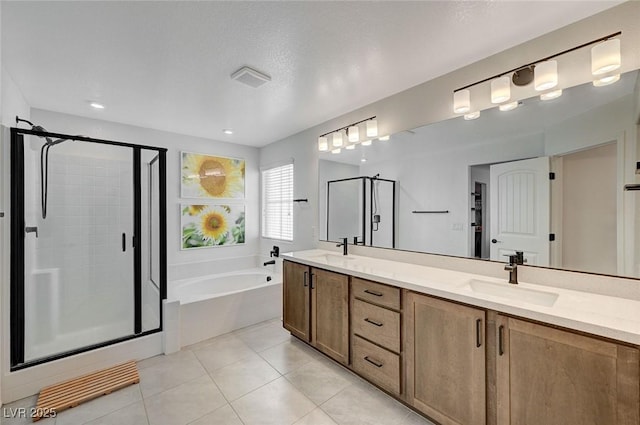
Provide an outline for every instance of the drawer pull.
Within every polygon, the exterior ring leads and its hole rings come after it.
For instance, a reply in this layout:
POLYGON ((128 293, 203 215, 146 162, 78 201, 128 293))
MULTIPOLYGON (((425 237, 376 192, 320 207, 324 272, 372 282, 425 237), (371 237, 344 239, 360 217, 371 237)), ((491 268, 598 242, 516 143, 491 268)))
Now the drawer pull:
POLYGON ((383 367, 384 364, 378 361, 374 360, 370 358, 368 357, 370 356, 365 356, 364 359, 365 360, 370 363, 379 368, 383 367))
POLYGON ((379 297, 382 297, 383 295, 384 294, 376 291, 375 291, 367 289, 364 290, 365 293, 379 297))
POLYGON ((502 325, 500 327, 499 325, 498 339, 499 341, 498 345, 499 351, 499 356, 502 356, 504 353, 504 326, 502 325))
POLYGON ((383 325, 383 323, 378 322, 374 320, 368 318, 364 318, 364 322, 365 321, 378 327, 382 327, 383 325))

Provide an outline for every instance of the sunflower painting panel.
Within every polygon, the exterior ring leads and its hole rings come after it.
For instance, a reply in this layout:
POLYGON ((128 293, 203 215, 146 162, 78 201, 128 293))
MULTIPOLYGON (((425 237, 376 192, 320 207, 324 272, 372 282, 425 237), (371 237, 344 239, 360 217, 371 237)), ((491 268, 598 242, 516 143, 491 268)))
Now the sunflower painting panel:
POLYGON ((244 199, 245 185, 245 160, 241 159, 221 157, 187 152, 181 152, 181 197, 188 198, 207 198, 244 199))
POLYGON ((190 204, 181 206, 181 222, 182 250, 220 246, 236 245, 245 243, 245 205, 203 205, 190 204))

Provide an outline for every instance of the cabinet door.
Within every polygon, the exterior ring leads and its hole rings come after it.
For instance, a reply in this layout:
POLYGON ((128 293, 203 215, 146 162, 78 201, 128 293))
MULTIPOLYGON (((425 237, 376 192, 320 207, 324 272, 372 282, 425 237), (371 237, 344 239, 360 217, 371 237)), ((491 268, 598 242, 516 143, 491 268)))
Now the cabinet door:
POLYGON ((482 425, 486 423, 485 368, 485 343, 484 339, 485 319, 485 311, 413 293, 408 293, 406 308, 406 381, 408 402, 421 411, 443 425, 482 425))
POLYGON ((557 425, 639 425, 639 374, 637 349, 541 325, 498 315, 497 391, 498 409, 498 425, 525 425, 534 424, 557 425))
POLYGON ((349 324, 348 305, 349 293, 348 276, 323 270, 312 268, 312 344, 321 351, 343 364, 349 364, 349 324))
POLYGON ((295 336, 305 341, 310 341, 310 317, 309 308, 310 304, 309 279, 309 267, 288 261, 284 261, 283 268, 283 326, 295 336))

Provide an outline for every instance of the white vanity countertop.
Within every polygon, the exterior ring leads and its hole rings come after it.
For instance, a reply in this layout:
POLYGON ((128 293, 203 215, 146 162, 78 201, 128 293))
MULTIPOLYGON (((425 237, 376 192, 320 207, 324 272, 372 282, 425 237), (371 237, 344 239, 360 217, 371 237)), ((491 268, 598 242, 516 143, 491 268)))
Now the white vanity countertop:
POLYGON ((640 345, 640 301, 585 292, 531 284, 521 282, 517 285, 508 285, 508 274, 505 270, 505 280, 473 274, 363 256, 349 255, 345 257, 335 251, 317 250, 282 253, 283 259, 391 285, 476 306, 597 335, 634 344, 640 345))

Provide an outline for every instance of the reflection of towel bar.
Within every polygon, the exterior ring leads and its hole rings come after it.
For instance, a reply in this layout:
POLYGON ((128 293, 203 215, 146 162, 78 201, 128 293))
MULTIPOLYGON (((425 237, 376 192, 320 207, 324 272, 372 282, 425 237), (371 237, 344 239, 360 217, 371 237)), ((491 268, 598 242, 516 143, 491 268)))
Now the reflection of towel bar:
POLYGON ((294 199, 293 202, 308 202, 308 199, 306 198, 302 198, 304 199, 294 199))
POLYGON ((411 212, 415 214, 421 214, 438 213, 449 213, 449 210, 429 210, 425 211, 415 210, 411 212))

